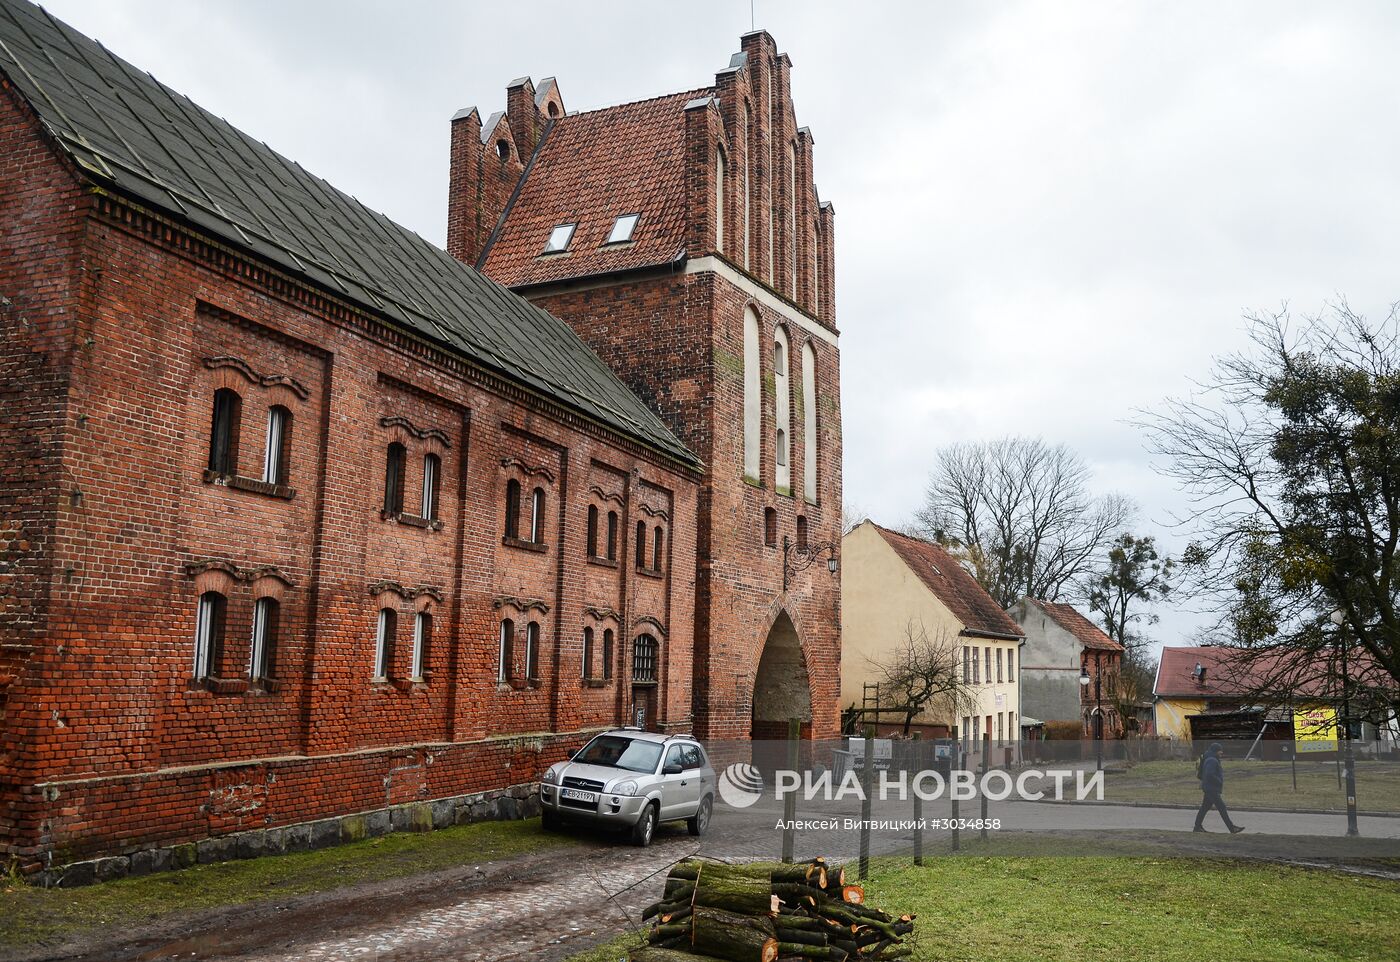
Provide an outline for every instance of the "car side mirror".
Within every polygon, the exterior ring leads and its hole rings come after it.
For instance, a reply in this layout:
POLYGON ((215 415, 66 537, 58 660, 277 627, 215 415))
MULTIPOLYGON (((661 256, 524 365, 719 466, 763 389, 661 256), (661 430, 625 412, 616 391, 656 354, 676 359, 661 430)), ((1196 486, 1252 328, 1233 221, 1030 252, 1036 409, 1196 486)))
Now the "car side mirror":
POLYGON ((674 775, 682 773, 683 767, 681 763, 675 762, 667 763, 663 768, 663 774, 668 775, 674 775))

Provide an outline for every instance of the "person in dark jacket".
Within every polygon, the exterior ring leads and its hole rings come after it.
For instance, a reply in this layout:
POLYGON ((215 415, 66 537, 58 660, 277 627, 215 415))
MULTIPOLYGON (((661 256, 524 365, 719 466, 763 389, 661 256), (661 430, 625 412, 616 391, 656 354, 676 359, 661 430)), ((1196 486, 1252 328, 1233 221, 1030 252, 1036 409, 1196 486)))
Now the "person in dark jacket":
POLYGON ((1217 742, 1212 742, 1201 761, 1199 776, 1203 799, 1196 816, 1194 832, 1206 832, 1202 822, 1210 809, 1214 808, 1218 811, 1231 834, 1236 834, 1243 831, 1243 827, 1233 823, 1223 798, 1224 772, 1220 757, 1222 746, 1217 742))

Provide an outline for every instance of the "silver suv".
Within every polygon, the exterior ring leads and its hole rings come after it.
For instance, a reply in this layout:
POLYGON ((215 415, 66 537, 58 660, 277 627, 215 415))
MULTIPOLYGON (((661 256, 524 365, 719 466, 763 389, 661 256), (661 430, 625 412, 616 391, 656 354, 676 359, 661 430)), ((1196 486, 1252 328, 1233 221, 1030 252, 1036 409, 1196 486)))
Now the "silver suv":
POLYGON ((702 746, 690 735, 664 735, 633 728, 623 728, 598 735, 568 761, 554 764, 541 777, 542 824, 546 830, 557 830, 563 821, 579 821, 630 829, 633 844, 649 846, 659 822, 684 819, 691 834, 699 836, 707 830, 712 813, 716 776, 702 746))

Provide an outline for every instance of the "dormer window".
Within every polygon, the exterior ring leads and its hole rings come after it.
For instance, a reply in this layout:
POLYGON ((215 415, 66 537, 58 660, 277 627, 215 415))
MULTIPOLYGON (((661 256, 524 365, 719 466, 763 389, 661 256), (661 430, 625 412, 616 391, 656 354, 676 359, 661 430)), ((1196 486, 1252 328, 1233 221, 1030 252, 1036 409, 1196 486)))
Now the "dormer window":
POLYGON ((563 252, 567 250, 576 226, 575 222, 557 226, 552 230, 543 251, 546 254, 563 252))
POLYGON ((608 244, 615 244, 627 242, 631 240, 640 215, 634 213, 617 217, 606 242, 608 244))

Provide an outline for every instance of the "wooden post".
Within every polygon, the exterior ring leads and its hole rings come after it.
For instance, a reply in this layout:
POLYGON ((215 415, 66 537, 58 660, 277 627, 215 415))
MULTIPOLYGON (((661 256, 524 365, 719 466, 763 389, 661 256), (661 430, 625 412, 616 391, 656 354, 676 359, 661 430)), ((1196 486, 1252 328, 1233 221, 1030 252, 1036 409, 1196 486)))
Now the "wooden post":
POLYGON ((911 779, 913 791, 913 816, 915 824, 914 833, 913 861, 916 866, 923 866, 923 801, 916 788, 918 774, 922 770, 923 754, 920 733, 916 731, 912 735, 912 744, 914 759, 914 774, 911 779))
MULTIPOLYGON (((782 848, 782 862, 790 864, 794 861, 796 806, 796 789, 787 793, 784 798, 784 826, 782 848)), ((798 744, 800 736, 800 719, 790 718, 788 728, 788 742, 787 763, 789 771, 796 772, 798 768, 798 744)))
POLYGON ((979 792, 981 799, 981 818, 980 839, 986 841, 988 837, 987 823, 988 817, 988 800, 984 790, 985 778, 989 768, 990 752, 990 733, 983 733, 983 747, 981 771, 982 775, 982 781, 979 785, 979 792))
POLYGON ((863 798, 861 809, 861 822, 859 841, 858 878, 863 881, 868 877, 870 846, 870 825, 872 809, 874 754, 874 740, 875 730, 874 726, 867 726, 865 730, 864 749, 864 765, 862 775, 863 798))

